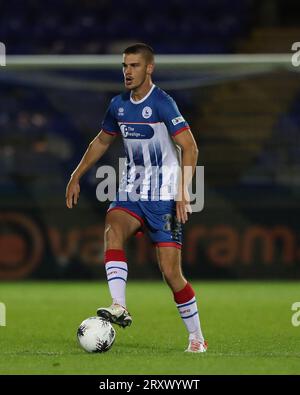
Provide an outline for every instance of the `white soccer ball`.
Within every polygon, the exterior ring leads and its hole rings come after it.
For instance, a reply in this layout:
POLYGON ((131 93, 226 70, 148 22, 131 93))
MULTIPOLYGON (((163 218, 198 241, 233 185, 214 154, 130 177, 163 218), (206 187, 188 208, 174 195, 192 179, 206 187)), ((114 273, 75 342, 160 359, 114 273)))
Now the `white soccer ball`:
POLYGON ((108 351, 112 346, 114 342, 116 333, 110 322, 99 317, 90 317, 83 321, 80 325, 77 331, 77 337, 80 344, 84 350, 91 353, 96 352, 100 353, 108 351))

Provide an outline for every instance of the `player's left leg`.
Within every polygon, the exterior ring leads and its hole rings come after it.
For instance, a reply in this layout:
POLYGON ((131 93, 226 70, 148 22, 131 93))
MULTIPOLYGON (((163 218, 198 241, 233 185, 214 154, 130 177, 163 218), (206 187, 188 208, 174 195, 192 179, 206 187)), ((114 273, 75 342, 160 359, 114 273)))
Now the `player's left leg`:
POLYGON ((183 275, 181 267, 181 249, 174 246, 166 246, 166 243, 156 243, 156 249, 159 266, 165 280, 171 289, 180 315, 186 327, 189 334, 189 345, 186 351, 191 352, 205 352, 207 348, 207 344, 204 339, 201 328, 195 293, 191 285, 185 278, 183 275))

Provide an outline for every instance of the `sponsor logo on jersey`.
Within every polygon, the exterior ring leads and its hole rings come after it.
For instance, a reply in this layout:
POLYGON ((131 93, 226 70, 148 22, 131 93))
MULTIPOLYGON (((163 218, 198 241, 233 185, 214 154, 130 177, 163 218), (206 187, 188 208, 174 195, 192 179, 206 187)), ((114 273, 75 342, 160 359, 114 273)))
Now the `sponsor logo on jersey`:
POLYGON ((183 117, 182 116, 178 116, 180 117, 177 117, 173 119, 172 120, 173 125, 175 126, 180 123, 185 121, 183 117))
POLYGON ((120 129, 122 134, 124 138, 129 139, 149 139, 153 137, 154 133, 154 132, 153 128, 149 125, 142 125, 144 124, 138 125, 125 125, 120 123, 120 129))
POLYGON ((147 119, 151 117, 152 113, 152 109, 148 106, 147 106, 143 108, 142 114, 143 118, 147 119))

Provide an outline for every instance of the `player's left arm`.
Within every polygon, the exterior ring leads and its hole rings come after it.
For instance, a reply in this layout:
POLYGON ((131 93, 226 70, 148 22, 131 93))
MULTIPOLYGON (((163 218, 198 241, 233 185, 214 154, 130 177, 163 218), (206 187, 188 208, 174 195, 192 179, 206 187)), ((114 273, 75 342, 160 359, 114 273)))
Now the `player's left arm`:
POLYGON ((187 129, 177 134, 173 137, 175 143, 181 147, 182 153, 181 172, 181 176, 179 179, 178 192, 176 200, 176 215, 179 222, 184 223, 188 220, 188 212, 191 213, 190 198, 188 188, 192 180, 193 175, 197 164, 198 154, 198 148, 192 133, 190 129, 187 129))

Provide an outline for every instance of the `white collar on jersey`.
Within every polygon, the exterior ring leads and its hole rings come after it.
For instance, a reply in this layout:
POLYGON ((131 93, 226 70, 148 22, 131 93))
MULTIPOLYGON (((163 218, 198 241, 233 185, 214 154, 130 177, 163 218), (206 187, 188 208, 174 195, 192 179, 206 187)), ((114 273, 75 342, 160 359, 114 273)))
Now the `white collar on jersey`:
POLYGON ((138 101, 134 101, 132 98, 132 93, 130 93, 130 101, 134 104, 139 104, 146 100, 151 94, 154 88, 155 88, 155 84, 152 84, 152 86, 148 93, 140 100, 138 101))

